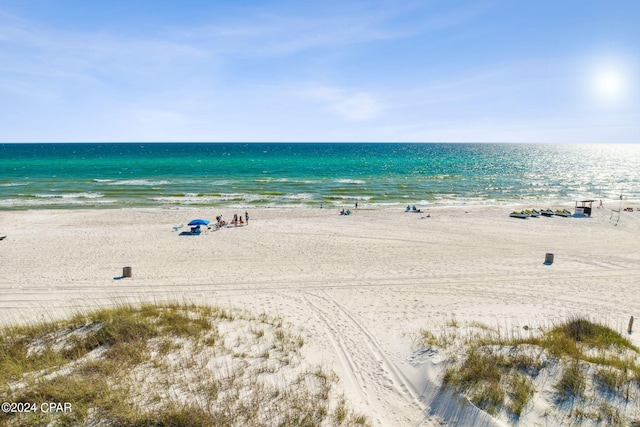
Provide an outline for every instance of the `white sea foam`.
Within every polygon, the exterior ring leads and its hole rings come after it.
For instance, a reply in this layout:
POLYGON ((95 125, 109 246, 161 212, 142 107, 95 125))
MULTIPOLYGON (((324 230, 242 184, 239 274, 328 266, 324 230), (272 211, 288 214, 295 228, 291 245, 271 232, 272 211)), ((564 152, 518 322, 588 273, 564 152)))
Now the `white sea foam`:
POLYGON ((371 200, 372 196, 361 196, 341 195, 333 195, 329 197, 332 199, 341 200, 345 200, 366 201, 371 200))
POLYGON ((350 179, 338 179, 334 182, 345 184, 366 184, 366 181, 364 180, 350 179))
POLYGON ((156 202, 172 204, 184 204, 188 205, 193 204, 214 204, 223 202, 249 200, 252 196, 242 193, 232 193, 216 195, 199 195, 195 193, 187 193, 183 196, 169 196, 153 197, 149 199, 156 202))
POLYGON ((315 198, 314 194, 308 193, 301 193, 297 194, 290 194, 282 196, 284 199, 295 200, 311 200, 315 199, 315 198))
POLYGON ((119 201, 111 199, 79 198, 34 198, 30 199, 4 199, 0 200, 0 206, 6 208, 34 208, 52 206, 90 206, 98 204, 103 205, 120 203, 119 201))
POLYGON ((291 180, 287 178, 257 178, 259 179, 255 179, 254 182, 265 182, 263 183, 270 182, 288 182, 291 180))
POLYGON ((150 186, 165 185, 170 183, 166 180, 159 180, 135 179, 130 180, 124 180, 112 181, 107 184, 112 185, 117 186, 115 185, 136 186, 150 186))
POLYGON ((216 195, 200 195, 193 193, 187 193, 183 196, 168 196, 154 197, 150 198, 151 201, 169 204, 187 205, 200 204, 219 204, 223 203, 228 204, 231 202, 240 202, 245 204, 254 203, 267 206, 271 205, 284 207, 286 202, 297 201, 302 202, 315 200, 317 196, 312 193, 298 193, 278 195, 270 195, 243 193, 224 193, 216 195))
POLYGON ((8 187, 25 186, 31 184, 27 182, 16 183, 18 182, 11 182, 9 183, 4 183, 0 184, 0 187, 8 187))
POLYGON ((83 198, 90 199, 101 198, 105 196, 100 193, 83 192, 85 193, 60 193, 56 194, 54 193, 34 194, 33 197, 37 198, 66 199, 79 199, 83 198))
POLYGON ((291 182, 297 184, 318 184, 323 182, 322 180, 314 179, 299 179, 279 178, 260 178, 253 181, 259 183, 271 183, 278 182, 282 183, 287 182, 291 182))
POLYGON ((226 200, 234 200, 243 199, 249 195, 245 193, 221 193, 221 194, 217 196, 213 196, 215 197, 219 200, 225 201, 226 200))

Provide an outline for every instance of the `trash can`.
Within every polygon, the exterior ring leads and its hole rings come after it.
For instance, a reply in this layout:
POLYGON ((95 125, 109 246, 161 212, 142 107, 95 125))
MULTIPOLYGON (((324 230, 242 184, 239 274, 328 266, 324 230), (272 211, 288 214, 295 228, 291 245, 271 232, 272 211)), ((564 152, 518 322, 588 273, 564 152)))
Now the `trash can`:
POLYGON ((123 267, 123 272, 122 276, 125 277, 132 277, 132 267, 123 267))
POLYGON ((546 253, 545 260, 545 262, 544 263, 548 265, 552 264, 554 259, 554 254, 552 253, 546 253))

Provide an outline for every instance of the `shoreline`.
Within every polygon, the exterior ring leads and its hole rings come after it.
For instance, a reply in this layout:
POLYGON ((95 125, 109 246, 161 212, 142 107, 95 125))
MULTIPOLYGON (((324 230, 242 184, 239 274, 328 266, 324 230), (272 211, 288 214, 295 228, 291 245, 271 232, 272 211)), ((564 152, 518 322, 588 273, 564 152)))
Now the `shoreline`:
MULTIPOLYGON (((376 425, 427 424, 417 403, 387 383, 408 380, 415 390, 423 390, 428 378, 435 379, 429 360, 417 357, 412 339, 422 328, 438 328, 453 320, 460 323, 479 322, 508 331, 548 325, 574 315, 584 315, 623 332, 630 316, 640 317, 640 295, 635 291, 640 270, 640 212, 622 212, 620 221, 610 220, 610 209, 594 209, 593 218, 510 218, 511 207, 429 207, 430 216, 409 214, 397 209, 352 209, 352 216, 340 216, 337 209, 249 209, 249 226, 225 228, 183 238, 172 227, 200 217, 212 220, 221 213, 226 220, 246 209, 198 208, 162 209, 157 208, 5 211, 0 215, 0 234, 9 236, 0 243, 0 261, 4 269, 0 282, 0 325, 41 322, 107 306, 169 301, 190 302, 276 314, 303 331, 307 357, 336 369, 346 396, 358 410, 372 415, 376 425), (126 265, 132 267, 132 277, 117 280, 126 265), (556 254, 553 265, 544 265, 546 252, 556 254)), ((629 337, 637 347, 640 343, 638 332, 629 337)))
MULTIPOLYGON (((483 203, 469 202, 447 203, 435 202, 421 203, 417 201, 397 202, 386 204, 374 204, 370 205, 354 197, 354 200, 342 203, 335 202, 323 202, 323 208, 320 207, 320 201, 312 204, 280 205, 251 205, 247 204, 229 205, 184 204, 157 206, 143 205, 135 206, 103 204, 99 206, 75 205, 43 205, 35 207, 4 207, 1 212, 14 212, 47 211, 55 212, 64 211, 91 211, 148 210, 236 210, 304 210, 327 209, 340 209, 344 208, 355 209, 355 201, 359 204, 358 210, 392 211, 403 211, 407 205, 423 209, 446 209, 465 208, 472 209, 481 208, 545 209, 568 208, 575 208, 575 201, 570 202, 553 200, 535 201, 506 200, 498 203, 494 201, 483 203)), ((640 211, 640 199, 625 199, 622 204, 618 199, 602 199, 605 210, 630 207, 640 211)), ((600 199, 593 199, 593 210, 597 208, 600 199)))

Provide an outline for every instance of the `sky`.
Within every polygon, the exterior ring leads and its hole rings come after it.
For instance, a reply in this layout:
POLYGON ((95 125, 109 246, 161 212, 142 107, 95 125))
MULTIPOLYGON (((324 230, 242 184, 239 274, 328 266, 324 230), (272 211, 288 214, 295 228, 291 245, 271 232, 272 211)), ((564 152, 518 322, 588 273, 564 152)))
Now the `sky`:
POLYGON ((640 143, 640 0, 488 0, 322 1, 106 0, 0 0, 0 142, 180 142, 520 142, 543 143, 640 143))

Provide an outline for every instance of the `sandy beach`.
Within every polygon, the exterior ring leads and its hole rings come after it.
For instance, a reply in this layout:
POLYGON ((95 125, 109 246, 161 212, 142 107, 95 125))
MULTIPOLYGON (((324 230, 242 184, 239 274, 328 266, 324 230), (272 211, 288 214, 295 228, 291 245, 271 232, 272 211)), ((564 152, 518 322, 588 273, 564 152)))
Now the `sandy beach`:
MULTIPOLYGON (((434 207, 418 214, 388 209, 352 209, 352 215, 340 216, 337 209, 250 209, 250 223, 242 227, 228 227, 194 236, 179 236, 191 219, 223 216, 228 222, 238 209, 149 209, 4 211, 0 216, 0 235, 8 235, 0 244, 0 325, 55 319, 73 313, 111 305, 152 301, 182 301, 243 308, 252 311, 278 314, 304 332, 306 357, 331 367, 340 376, 345 395, 355 409, 369 415, 376 426, 432 425, 455 418, 450 406, 442 403, 434 390, 439 370, 437 358, 419 352, 413 340, 421 328, 439 328, 447 322, 479 322, 508 330, 549 325, 573 315, 582 315, 604 323, 626 335, 629 316, 640 317, 640 212, 621 212, 619 222, 610 209, 594 209, 593 218, 510 218, 508 214, 522 206, 501 207, 434 207), (125 265, 132 268, 133 278, 121 278, 125 265), (553 265, 544 265, 545 253, 554 253, 553 265)), ((502 425, 479 412, 466 412, 466 422, 502 425)), ((638 332, 629 336, 634 345, 640 345, 638 332)))

